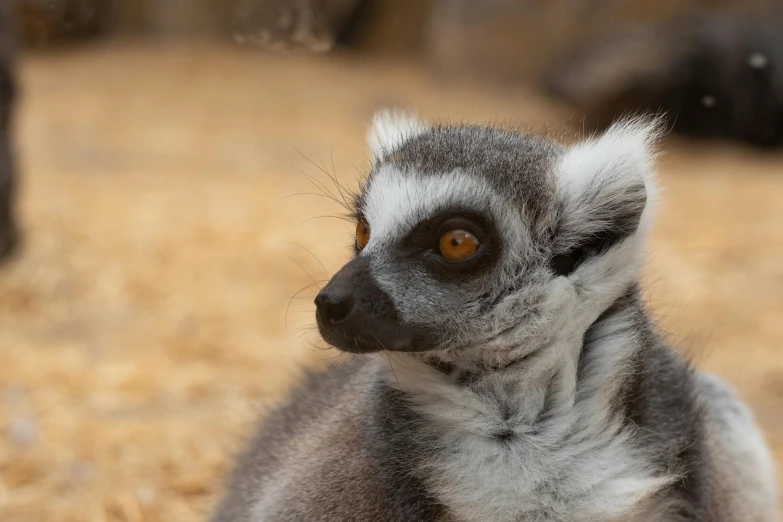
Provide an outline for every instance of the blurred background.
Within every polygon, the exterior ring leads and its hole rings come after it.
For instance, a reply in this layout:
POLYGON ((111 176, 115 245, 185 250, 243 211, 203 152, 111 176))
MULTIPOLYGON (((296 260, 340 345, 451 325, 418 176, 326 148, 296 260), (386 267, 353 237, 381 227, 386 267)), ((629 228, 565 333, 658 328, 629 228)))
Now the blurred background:
POLYGON ((228 465, 264 409, 278 401, 304 367, 339 363, 314 333, 311 301, 318 288, 347 258, 354 227, 338 218, 344 210, 322 193, 340 194, 330 177, 351 188, 368 169, 364 137, 371 113, 388 105, 416 110, 427 119, 500 123, 575 140, 627 112, 667 112, 670 129, 660 167, 664 198, 645 276, 646 295, 667 336, 701 367, 722 374, 751 403, 783 469, 783 49, 782 2, 654 0, 0 0, 0 292, 0 518, 3 522, 72 521, 186 521, 203 519, 219 493, 228 465))

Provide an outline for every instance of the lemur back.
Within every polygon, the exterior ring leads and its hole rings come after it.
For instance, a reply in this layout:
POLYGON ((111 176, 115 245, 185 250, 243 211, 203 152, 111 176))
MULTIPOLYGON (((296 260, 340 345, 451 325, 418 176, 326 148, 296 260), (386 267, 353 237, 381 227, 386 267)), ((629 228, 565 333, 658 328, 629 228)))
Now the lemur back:
POLYGON ((387 113, 377 116, 369 138, 375 162, 355 201, 357 230, 354 256, 316 297, 318 329, 335 349, 358 354, 332 371, 308 375, 285 403, 266 418, 249 450, 241 456, 213 520, 219 522, 324 520, 453 521, 777 521, 776 487, 771 457, 747 409, 719 379, 696 371, 661 339, 639 296, 638 277, 656 194, 652 172, 656 123, 643 120, 619 122, 602 136, 571 147, 505 130, 475 126, 428 126, 412 117, 387 113))

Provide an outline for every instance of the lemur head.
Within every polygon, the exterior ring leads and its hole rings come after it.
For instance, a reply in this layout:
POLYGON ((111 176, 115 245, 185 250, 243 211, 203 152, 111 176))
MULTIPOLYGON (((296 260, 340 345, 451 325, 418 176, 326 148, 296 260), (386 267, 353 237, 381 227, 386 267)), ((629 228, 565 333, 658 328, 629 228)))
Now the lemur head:
POLYGON ((658 133, 655 121, 636 119, 615 124, 603 135, 569 147, 541 138, 495 128, 472 125, 427 125, 406 114, 383 113, 376 115, 369 136, 375 162, 355 201, 357 225, 354 256, 316 297, 318 327, 325 340, 340 350, 357 353, 380 351, 428 352, 447 359, 494 365, 507 363, 561 339, 579 339, 587 329, 638 277, 641 247, 648 228, 655 191, 652 178, 653 145, 658 133))

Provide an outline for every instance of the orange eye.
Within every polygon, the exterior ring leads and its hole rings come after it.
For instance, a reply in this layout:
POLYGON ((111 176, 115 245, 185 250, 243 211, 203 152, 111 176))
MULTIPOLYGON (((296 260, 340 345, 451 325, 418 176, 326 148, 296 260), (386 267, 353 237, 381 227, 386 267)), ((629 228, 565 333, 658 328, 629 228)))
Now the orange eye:
POLYGON ((356 232, 356 244, 360 250, 364 249, 368 243, 370 238, 370 226, 366 221, 362 220, 357 223, 356 232))
POLYGON ((439 244, 440 252, 443 257, 452 261, 460 261, 468 258, 475 254, 479 246, 479 240, 472 234, 464 230, 457 229, 445 233, 441 236, 439 244))

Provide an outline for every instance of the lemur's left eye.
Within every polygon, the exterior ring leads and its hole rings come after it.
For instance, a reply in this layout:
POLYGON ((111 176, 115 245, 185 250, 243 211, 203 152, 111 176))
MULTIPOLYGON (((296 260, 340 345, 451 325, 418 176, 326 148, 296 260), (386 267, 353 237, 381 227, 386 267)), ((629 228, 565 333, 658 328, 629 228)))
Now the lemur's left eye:
POLYGON ((360 250, 364 249, 368 243, 370 238, 370 227, 368 223, 364 220, 360 220, 357 224, 356 231, 356 244, 360 250))
POLYGON ((459 229, 455 229, 447 232, 441 236, 439 243, 440 254, 446 259, 452 261, 461 261, 467 259, 476 253, 479 246, 479 241, 474 235, 467 231, 459 229))

